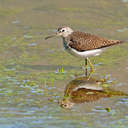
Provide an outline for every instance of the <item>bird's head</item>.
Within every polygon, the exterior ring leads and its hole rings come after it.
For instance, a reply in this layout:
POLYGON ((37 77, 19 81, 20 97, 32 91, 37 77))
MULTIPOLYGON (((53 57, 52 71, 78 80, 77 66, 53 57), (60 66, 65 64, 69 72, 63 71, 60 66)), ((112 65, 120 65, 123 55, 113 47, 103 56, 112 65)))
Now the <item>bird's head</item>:
POLYGON ((44 39, 46 39, 57 36, 63 37, 64 38, 71 34, 73 31, 70 27, 59 27, 57 30, 56 34, 54 35, 49 36, 44 39))
POLYGON ((68 99, 59 100, 58 103, 61 107, 67 109, 71 109, 74 105, 74 103, 70 101, 70 97, 69 99, 67 98, 68 99))
POLYGON ((72 33, 74 31, 69 27, 61 27, 57 29, 57 33, 56 34, 57 36, 66 37, 72 33))

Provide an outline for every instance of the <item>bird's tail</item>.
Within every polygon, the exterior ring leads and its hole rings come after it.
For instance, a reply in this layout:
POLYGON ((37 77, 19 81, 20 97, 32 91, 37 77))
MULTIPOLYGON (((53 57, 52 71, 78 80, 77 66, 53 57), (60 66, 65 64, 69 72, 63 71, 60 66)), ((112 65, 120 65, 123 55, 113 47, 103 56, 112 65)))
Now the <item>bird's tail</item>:
POLYGON ((111 40, 112 44, 111 42, 112 45, 124 43, 126 41, 120 40, 111 40))
MULTIPOLYGON (((126 41, 120 40, 109 40, 109 42, 107 46, 107 47, 110 47, 115 45, 124 43, 126 41)), ((106 47, 106 46, 102 46, 105 47, 106 47)))

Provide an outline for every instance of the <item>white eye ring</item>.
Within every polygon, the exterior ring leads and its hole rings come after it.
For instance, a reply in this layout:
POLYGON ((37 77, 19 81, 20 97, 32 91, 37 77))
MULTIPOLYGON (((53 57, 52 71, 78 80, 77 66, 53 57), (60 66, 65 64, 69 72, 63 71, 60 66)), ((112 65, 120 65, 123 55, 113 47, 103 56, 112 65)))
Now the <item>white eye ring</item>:
POLYGON ((66 31, 64 30, 63 28, 62 32, 66 31))
POLYGON ((67 105, 68 104, 63 104, 63 108, 64 106, 66 109, 67 105))

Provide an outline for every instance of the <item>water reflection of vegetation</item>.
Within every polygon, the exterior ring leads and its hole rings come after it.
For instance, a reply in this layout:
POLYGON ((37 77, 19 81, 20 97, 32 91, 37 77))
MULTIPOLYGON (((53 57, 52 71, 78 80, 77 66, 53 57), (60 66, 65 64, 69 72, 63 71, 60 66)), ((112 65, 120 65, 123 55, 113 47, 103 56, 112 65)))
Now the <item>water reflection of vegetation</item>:
MULTIPOLYGON (((105 79, 100 79, 98 80, 94 78, 91 78, 89 79, 85 77, 78 77, 80 78, 75 78, 77 79, 71 81, 66 87, 64 94, 64 99, 61 101, 59 101, 60 106, 64 108, 69 108, 71 109, 75 103, 76 104, 87 102, 93 102, 98 100, 102 98, 105 98, 110 97, 108 98, 115 96, 128 96, 128 95, 120 91, 117 91, 110 88, 109 86, 112 86, 112 84, 108 83, 107 82, 105 79)), ((107 108, 106 111, 111 110, 107 108)))

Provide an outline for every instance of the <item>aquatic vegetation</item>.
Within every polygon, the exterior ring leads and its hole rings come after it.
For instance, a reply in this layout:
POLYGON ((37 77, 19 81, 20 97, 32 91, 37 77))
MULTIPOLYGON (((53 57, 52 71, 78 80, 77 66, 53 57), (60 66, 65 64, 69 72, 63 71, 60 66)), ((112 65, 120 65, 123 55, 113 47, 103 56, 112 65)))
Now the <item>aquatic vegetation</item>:
POLYGON ((59 67, 57 67, 57 69, 56 73, 64 73, 63 66, 59 67))

